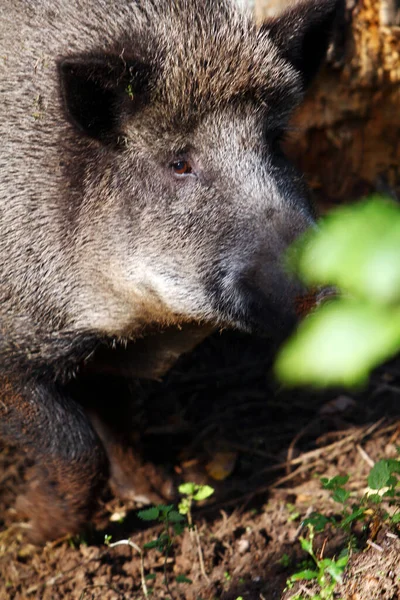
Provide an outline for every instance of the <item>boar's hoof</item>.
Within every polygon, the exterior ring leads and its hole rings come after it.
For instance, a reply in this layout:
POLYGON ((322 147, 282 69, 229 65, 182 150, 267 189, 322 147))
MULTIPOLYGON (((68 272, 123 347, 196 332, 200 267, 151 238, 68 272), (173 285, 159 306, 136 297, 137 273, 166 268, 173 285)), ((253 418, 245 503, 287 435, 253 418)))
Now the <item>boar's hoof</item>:
POLYGON ((28 484, 28 488, 25 494, 18 496, 16 506, 18 517, 29 519, 30 528, 28 534, 30 542, 40 544, 69 535, 80 533, 95 511, 99 493, 105 484, 107 469, 95 469, 91 472, 85 468, 85 464, 75 465, 55 465, 48 469, 51 479, 46 474, 42 468, 40 473, 36 468, 33 476, 28 484))
POLYGON ((111 467, 110 468, 111 473, 110 484, 112 490, 115 495, 123 500, 132 500, 146 504, 157 504, 174 501, 174 491, 177 487, 171 478, 161 469, 150 463, 143 463, 133 450, 129 449, 123 449, 120 447, 109 455, 111 467))

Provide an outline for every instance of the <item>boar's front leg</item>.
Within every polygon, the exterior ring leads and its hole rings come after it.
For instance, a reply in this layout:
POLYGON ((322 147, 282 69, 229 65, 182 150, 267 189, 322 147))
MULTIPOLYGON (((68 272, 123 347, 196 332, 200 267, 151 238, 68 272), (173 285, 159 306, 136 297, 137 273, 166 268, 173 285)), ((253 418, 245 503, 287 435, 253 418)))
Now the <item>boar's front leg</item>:
POLYGON ((143 462, 139 449, 133 447, 134 413, 137 409, 132 401, 132 394, 126 397, 127 382, 136 378, 159 380, 182 355, 190 351, 214 331, 211 325, 192 323, 184 323, 179 327, 168 327, 160 330, 150 331, 144 337, 117 349, 103 348, 97 355, 94 361, 88 364, 86 374, 90 376, 84 387, 80 380, 80 390, 83 396, 80 400, 85 407, 96 431, 100 437, 106 449, 110 465, 110 485, 115 494, 124 499, 133 499, 157 504, 173 501, 176 487, 175 482, 166 472, 152 464, 143 462), (116 388, 121 383, 123 388, 116 394, 116 388), (90 375, 95 375, 97 383, 91 380, 90 375), (117 398, 110 402, 111 397, 117 398), (91 398, 96 401, 90 403, 91 398))
POLYGON ((90 517, 96 505, 96 497, 104 484, 108 474, 108 462, 101 442, 80 406, 62 393, 55 384, 29 383, 15 386, 8 381, 0 380, 0 437, 10 443, 16 443, 28 451, 35 463, 28 489, 26 495, 19 499, 17 505, 24 516, 29 517, 32 525, 31 539, 38 543, 79 532, 90 517))

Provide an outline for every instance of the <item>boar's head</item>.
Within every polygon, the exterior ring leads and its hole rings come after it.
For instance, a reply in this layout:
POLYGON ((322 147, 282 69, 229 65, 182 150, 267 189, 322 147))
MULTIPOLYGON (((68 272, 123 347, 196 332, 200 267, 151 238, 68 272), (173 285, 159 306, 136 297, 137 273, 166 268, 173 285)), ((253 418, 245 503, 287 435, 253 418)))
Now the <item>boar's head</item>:
POLYGON ((293 317, 298 285, 287 277, 282 266, 282 253, 294 239, 314 222, 303 179, 284 155, 279 144, 293 109, 298 105, 324 57, 338 2, 334 0, 307 0, 259 27, 225 0, 178 0, 171 2, 138 2, 136 18, 123 37, 89 51, 61 56, 58 65, 62 101, 69 125, 63 133, 69 140, 70 157, 65 166, 71 189, 85 190, 76 217, 76 246, 87 292, 86 327, 120 335, 154 323, 165 325, 193 321, 264 331, 273 326, 281 327, 293 317))

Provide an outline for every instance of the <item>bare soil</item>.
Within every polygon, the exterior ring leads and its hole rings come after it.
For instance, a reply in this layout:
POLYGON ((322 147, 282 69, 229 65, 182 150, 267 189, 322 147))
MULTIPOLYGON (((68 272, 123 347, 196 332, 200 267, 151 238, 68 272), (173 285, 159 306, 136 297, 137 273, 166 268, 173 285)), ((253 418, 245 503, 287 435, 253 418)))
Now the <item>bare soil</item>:
MULTIPOLYGON (((247 600, 289 600, 297 591, 310 598, 319 591, 311 585, 285 590, 287 579, 306 557, 299 544, 302 519, 314 509, 328 516, 340 512, 340 507, 321 486, 319 478, 349 473, 353 498, 364 495, 367 476, 373 463, 382 458, 395 458, 400 441, 399 399, 400 395, 400 360, 394 361, 375 372, 367 389, 352 393, 336 390, 319 394, 313 390, 285 391, 277 385, 271 373, 273 349, 268 341, 232 333, 213 336, 189 356, 183 358, 161 383, 139 382, 126 391, 134 398, 135 409, 132 415, 132 447, 140 450, 141 473, 151 487, 155 472, 174 486, 182 480, 210 483, 216 491, 210 501, 192 512, 198 533, 187 531, 176 539, 167 561, 156 549, 144 551, 144 569, 147 592, 141 579, 141 561, 137 550, 126 544, 111 548, 104 544, 105 535, 112 535, 112 542, 129 539, 140 548, 160 534, 160 526, 137 519, 138 501, 121 502, 107 489, 93 525, 78 539, 62 539, 39 548, 26 543, 27 524, 19 522, 14 506, 29 470, 29 458, 8 447, 0 447, 0 599, 84 600, 95 599, 107 600, 148 598, 247 600), (176 583, 178 575, 185 575, 193 583, 176 583)), ((400 532, 390 529, 376 512, 364 529, 355 530, 357 544, 336 597, 349 600, 400 599, 400 532)), ((315 549, 320 556, 336 557, 345 545, 343 533, 330 531, 316 538, 315 549)), ((109 400, 118 409, 119 386, 106 388, 109 400)))

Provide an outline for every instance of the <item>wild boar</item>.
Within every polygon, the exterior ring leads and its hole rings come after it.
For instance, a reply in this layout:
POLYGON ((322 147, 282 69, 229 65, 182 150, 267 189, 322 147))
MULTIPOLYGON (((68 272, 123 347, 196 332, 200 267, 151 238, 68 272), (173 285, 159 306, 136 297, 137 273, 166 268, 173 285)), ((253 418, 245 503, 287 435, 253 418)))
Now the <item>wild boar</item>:
POLYGON ((66 384, 102 347, 111 347, 140 339, 135 368, 135 349, 123 365, 134 374, 158 371, 213 328, 234 327, 249 331, 266 331, 272 324, 280 328, 293 318, 297 284, 286 277, 280 258, 287 245, 314 221, 303 179, 281 152, 280 141, 292 111, 299 103, 325 55, 340 0, 307 0, 259 27, 230 0, 2 0, 0 27, 0 319, 1 437, 27 449, 36 461, 36 475, 23 503, 37 541, 78 531, 92 514, 97 496, 109 473, 106 441, 99 436, 82 406, 67 393, 66 384))

